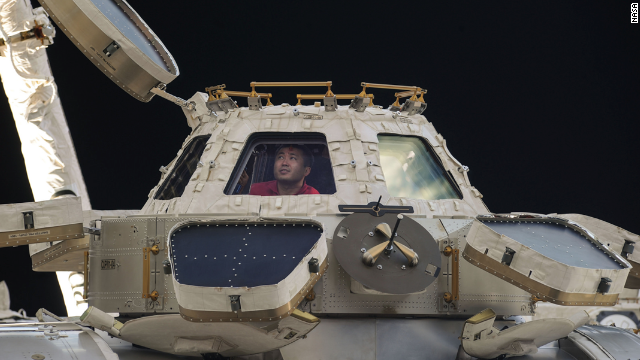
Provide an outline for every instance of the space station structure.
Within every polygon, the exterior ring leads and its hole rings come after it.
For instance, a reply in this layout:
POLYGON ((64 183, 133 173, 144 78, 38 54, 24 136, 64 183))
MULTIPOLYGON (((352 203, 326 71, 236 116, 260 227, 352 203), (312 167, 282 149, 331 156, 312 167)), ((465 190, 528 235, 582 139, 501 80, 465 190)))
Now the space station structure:
MULTIPOLYGON (((88 310, 76 321, 46 322, 46 326, 63 326, 68 336, 77 336, 91 328, 110 334, 97 342, 116 339, 172 355, 239 357, 277 352, 282 359, 332 358, 382 359, 395 358, 493 358, 505 355, 556 358, 562 354, 586 358, 631 354, 640 348, 640 338, 626 330, 584 325, 590 320, 583 307, 614 306, 624 288, 640 289, 640 254, 632 250, 639 236, 597 219, 574 214, 491 213, 468 177, 469 169, 451 155, 445 139, 426 118, 425 88, 362 82, 352 94, 333 94, 331 82, 251 82, 248 91, 231 91, 224 85, 211 86, 185 100, 169 94, 165 86, 179 74, 175 61, 153 33, 126 2, 75 0, 42 0, 43 8, 94 64, 124 90, 142 102, 158 95, 182 107, 191 131, 174 158, 161 168, 158 183, 148 194, 148 200, 139 211, 102 213, 83 210, 80 198, 66 198, 34 203, 2 205, 0 247, 63 240, 60 247, 33 261, 34 267, 52 270, 82 269, 88 310), (540 301, 572 309, 566 316, 512 323, 512 316, 533 316, 540 301), (297 104, 272 104, 278 96, 266 91, 282 87, 298 87, 315 90, 297 96, 297 104), (302 186, 287 196, 286 180, 302 168, 302 186), (376 100, 389 89, 396 101, 385 107, 376 100)), ((26 324, 22 334, 40 334, 34 324, 26 324)))

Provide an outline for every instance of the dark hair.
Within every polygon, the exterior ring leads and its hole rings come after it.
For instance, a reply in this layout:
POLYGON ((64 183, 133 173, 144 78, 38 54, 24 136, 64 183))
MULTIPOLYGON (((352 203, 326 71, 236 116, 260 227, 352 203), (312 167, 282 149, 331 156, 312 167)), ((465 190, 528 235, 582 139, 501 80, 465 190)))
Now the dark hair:
POLYGON ((303 158, 304 166, 307 167, 313 167, 314 159, 314 158, 311 151, 307 146, 300 144, 290 144, 285 145, 281 145, 276 149, 275 153, 276 157, 278 153, 284 148, 288 147, 295 148, 301 150, 303 154, 303 158))

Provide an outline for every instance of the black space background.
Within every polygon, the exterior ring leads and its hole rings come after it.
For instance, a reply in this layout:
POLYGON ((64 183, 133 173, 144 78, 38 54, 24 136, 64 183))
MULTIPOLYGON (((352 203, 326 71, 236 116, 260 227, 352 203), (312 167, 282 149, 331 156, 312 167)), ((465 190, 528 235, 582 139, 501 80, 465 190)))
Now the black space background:
MULTIPOLYGON (((544 213, 583 213, 640 233, 637 210, 640 199, 638 175, 640 79, 640 24, 630 24, 630 1, 540 1, 460 2, 320 2, 152 1, 132 0, 128 1, 165 44, 178 63, 181 74, 168 88, 169 93, 186 98, 208 86, 225 83, 230 90, 248 91, 250 81, 333 81, 335 93, 357 93, 360 81, 421 86, 428 89, 426 116, 445 138, 452 154, 471 169, 469 176, 492 212, 526 211, 544 213)), ((104 77, 59 30, 48 54, 94 209, 139 209, 146 201, 148 192, 159 181, 158 167, 169 163, 190 131, 180 108, 158 97, 146 105, 132 98, 104 77)), ((27 247, 0 249, 0 277, 10 285, 12 309, 25 308, 30 316, 41 306, 64 316, 65 311, 54 273, 32 273, 27 247)), ((33 201, 20 149, 20 143, 7 101, 0 101, 0 204, 33 201)), ((275 94, 275 103, 295 103, 295 94, 309 89, 264 89, 275 94)), ((393 100, 392 91, 377 90, 375 103, 387 107, 393 100)))

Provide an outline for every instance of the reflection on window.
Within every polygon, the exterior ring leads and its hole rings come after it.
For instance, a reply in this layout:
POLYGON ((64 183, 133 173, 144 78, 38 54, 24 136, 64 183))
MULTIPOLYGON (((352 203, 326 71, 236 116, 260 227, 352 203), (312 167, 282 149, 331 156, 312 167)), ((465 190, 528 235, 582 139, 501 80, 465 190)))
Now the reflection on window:
POLYGON ((205 147, 206 143, 210 136, 200 136, 195 138, 187 145, 170 174, 156 193, 155 200, 169 200, 182 195, 186 186, 197 167, 197 164, 201 157, 205 147))
POLYGON ((283 145, 299 146, 307 151, 309 157, 306 166, 311 167, 310 174, 304 178, 304 183, 316 190, 321 194, 334 194, 336 190, 330 158, 325 137, 321 134, 302 134, 294 136, 290 134, 268 133, 256 133, 248 140, 244 150, 225 189, 225 193, 229 195, 251 194, 256 195, 261 194, 275 195, 272 190, 278 183, 275 175, 276 153, 283 145))
POLYGON ((427 145, 417 137, 412 137, 388 135, 378 135, 381 166, 385 177, 389 194, 393 197, 401 197, 427 200, 450 199, 460 199, 461 197, 454 187, 443 167, 434 154, 427 149, 427 145))

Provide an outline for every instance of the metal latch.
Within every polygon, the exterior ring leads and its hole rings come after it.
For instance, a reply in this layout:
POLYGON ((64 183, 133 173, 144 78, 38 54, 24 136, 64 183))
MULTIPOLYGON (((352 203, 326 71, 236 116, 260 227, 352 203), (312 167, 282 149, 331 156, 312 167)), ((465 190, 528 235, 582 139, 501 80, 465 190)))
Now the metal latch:
POLYGON ((311 258, 308 263, 309 267, 309 272, 312 273, 319 273, 320 267, 319 260, 316 258, 311 258))
POLYGON ((85 234, 96 235, 100 236, 101 232, 101 229, 96 227, 83 227, 83 230, 85 234))
POLYGON ((624 245, 621 253, 623 257, 628 258, 628 255, 632 254, 634 252, 634 248, 635 242, 630 240, 625 240, 625 244, 624 245))
POLYGON ((169 260, 168 259, 164 259, 162 263, 163 269, 164 274, 171 274, 172 270, 171 268, 171 264, 169 260))
POLYGON ((230 295, 230 300, 231 308, 233 312, 238 312, 240 309, 241 311, 240 295, 230 295))
POLYGON ((115 41, 114 41, 108 45, 103 51, 104 54, 108 57, 109 57, 119 49, 120 49, 120 45, 115 41))
POLYGON ((33 229, 34 227, 34 223, 33 212, 31 211, 27 211, 29 212, 23 212, 24 228, 27 229, 33 229))
POLYGON ((508 247, 506 247, 505 251, 501 260, 501 263, 506 265, 509 266, 510 266, 513 260, 514 254, 515 256, 516 251, 508 247))
POLYGON ((610 278, 606 277, 602 277, 600 282, 597 288, 597 292, 603 294, 607 293, 610 289, 612 280, 610 278))

